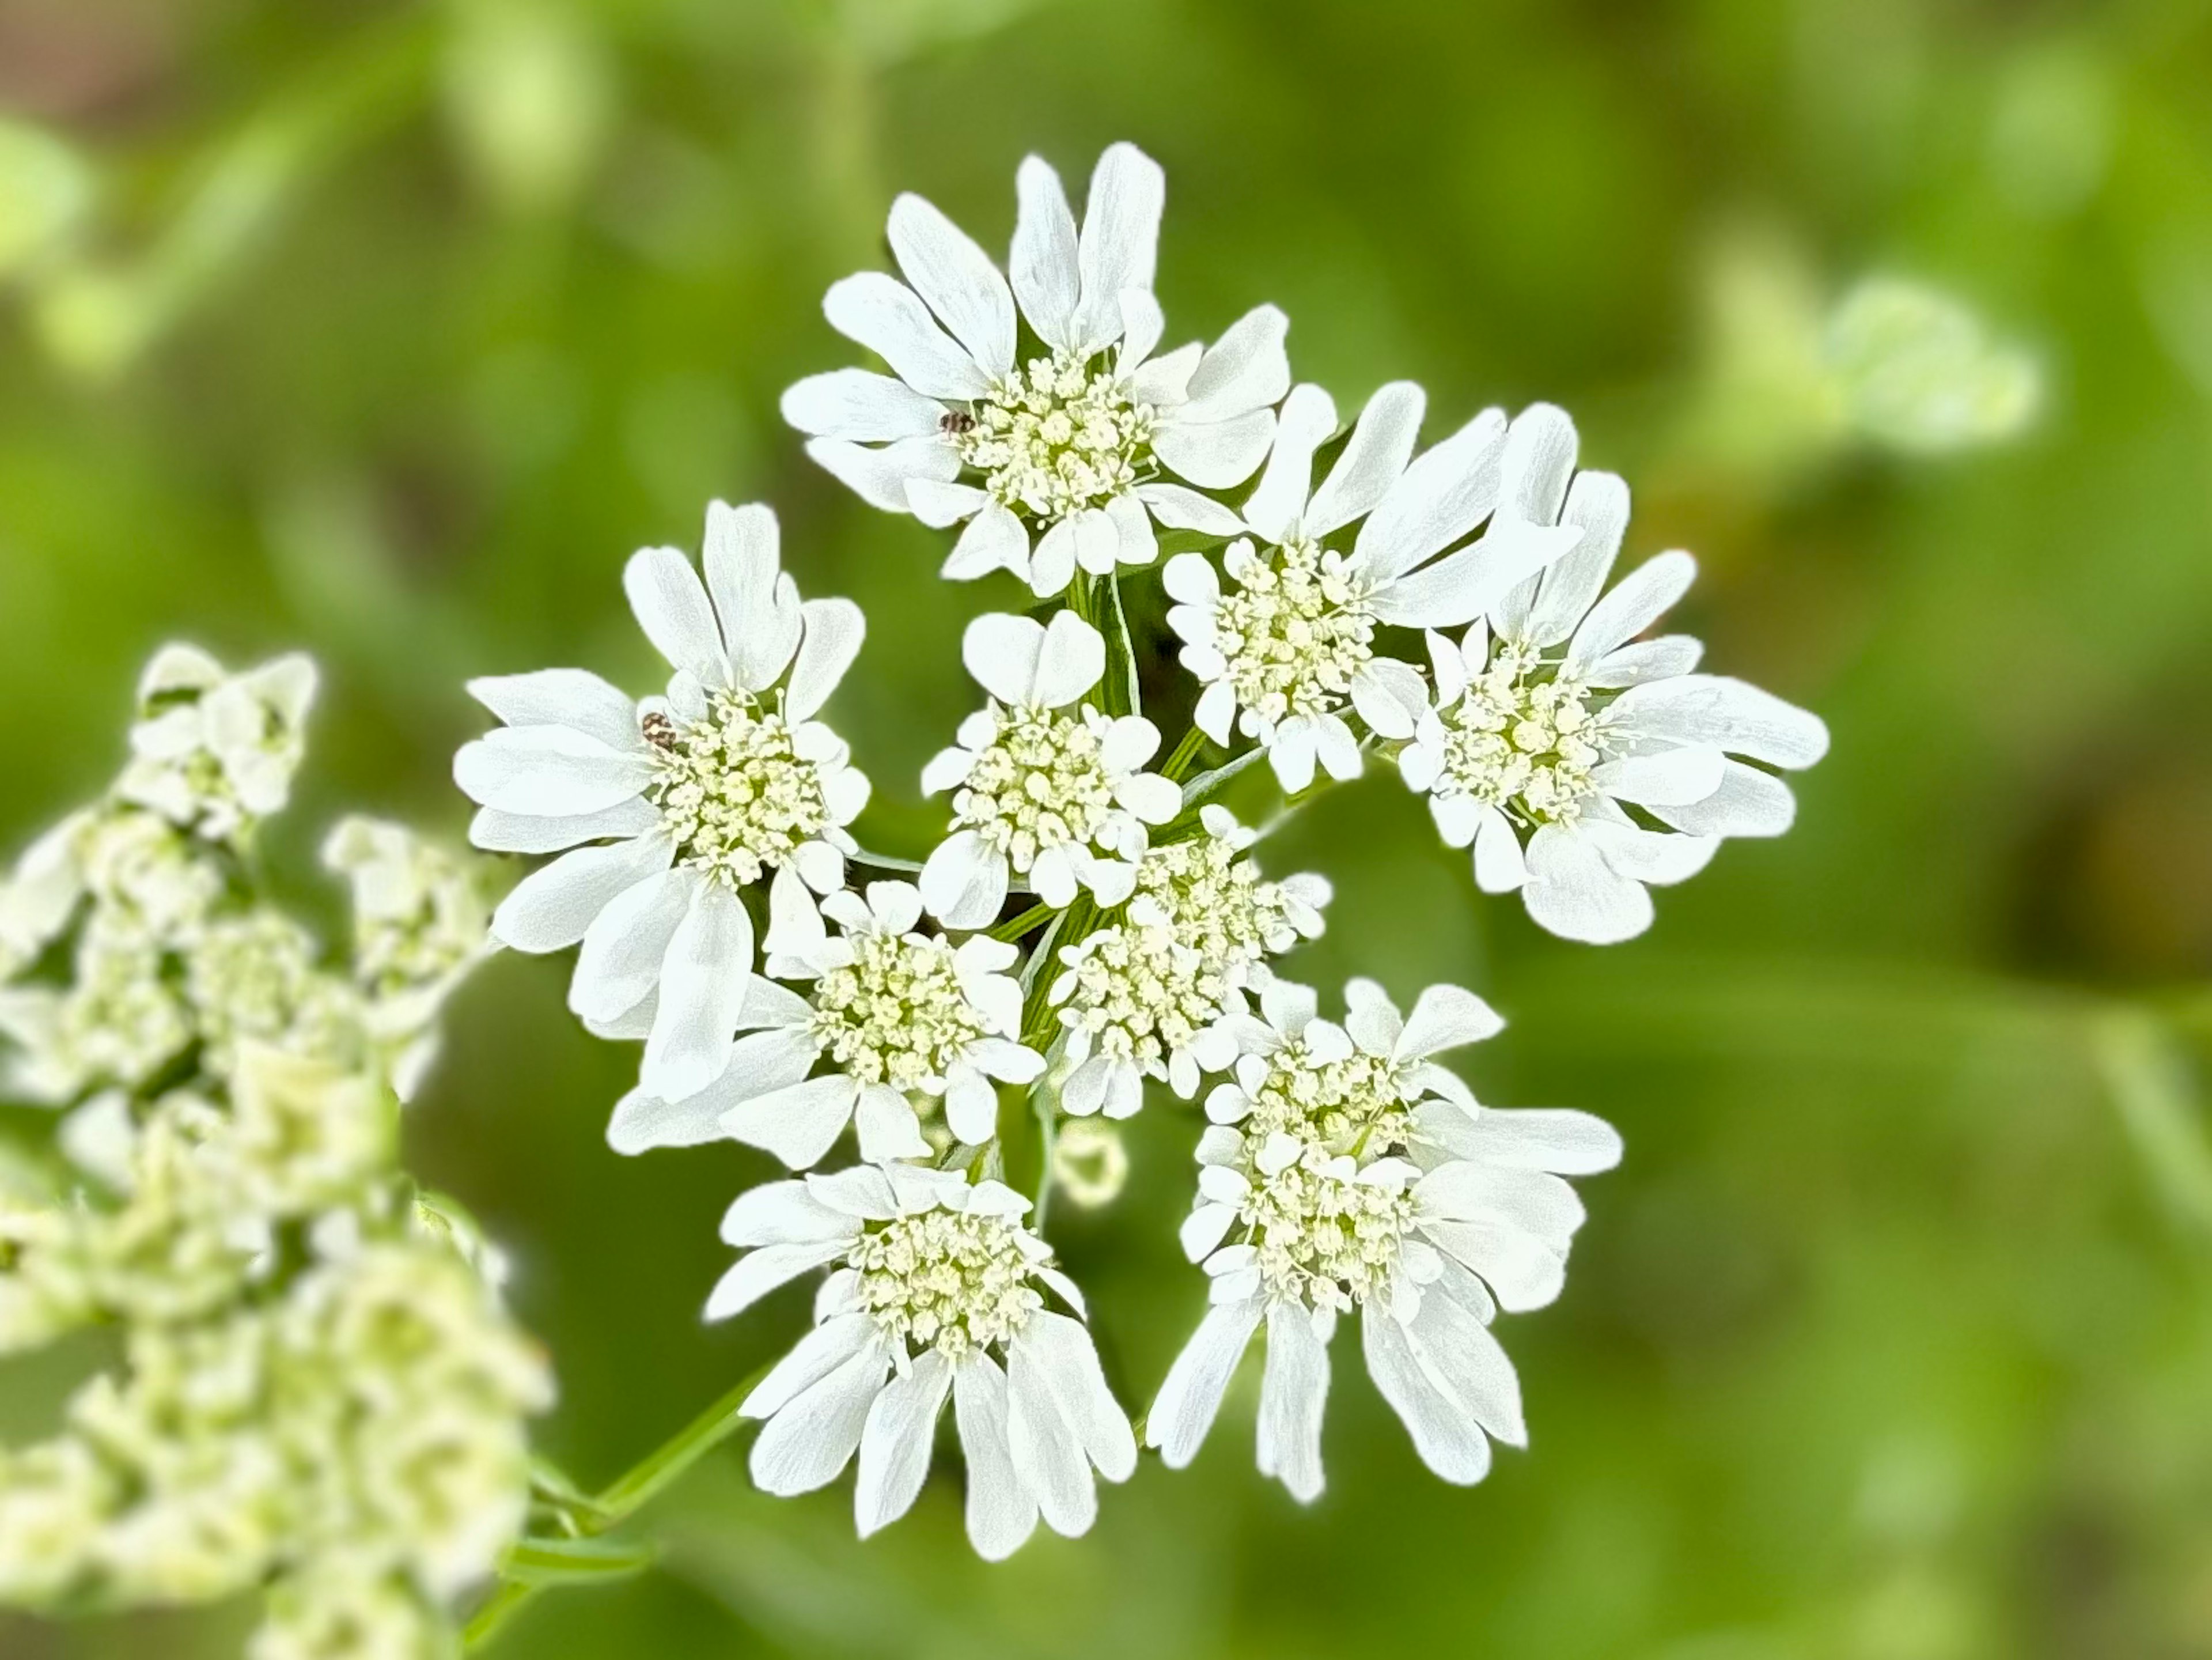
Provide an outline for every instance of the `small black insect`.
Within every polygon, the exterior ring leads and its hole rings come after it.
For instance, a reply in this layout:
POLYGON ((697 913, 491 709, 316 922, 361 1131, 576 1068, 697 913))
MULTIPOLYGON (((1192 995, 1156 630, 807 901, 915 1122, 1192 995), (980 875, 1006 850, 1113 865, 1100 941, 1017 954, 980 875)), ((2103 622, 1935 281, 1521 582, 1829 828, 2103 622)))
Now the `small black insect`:
POLYGON ((977 424, 975 417, 971 413, 957 410, 949 410, 941 417, 939 425, 940 432, 948 436, 962 435, 972 431, 977 424))
POLYGON ((678 734, 675 725, 665 712, 656 709, 645 714, 641 722, 641 734, 648 743, 664 751, 672 751, 677 746, 678 734))

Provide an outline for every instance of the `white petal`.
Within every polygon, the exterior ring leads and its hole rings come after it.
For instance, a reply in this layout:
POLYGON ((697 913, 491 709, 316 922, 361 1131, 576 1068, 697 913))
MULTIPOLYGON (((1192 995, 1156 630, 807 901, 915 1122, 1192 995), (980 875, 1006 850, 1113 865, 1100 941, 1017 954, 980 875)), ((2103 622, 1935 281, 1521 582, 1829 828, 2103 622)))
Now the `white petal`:
POLYGON ((1595 1175, 1617 1166, 1622 1153, 1621 1138, 1609 1124, 1592 1115, 1571 1110, 1485 1108, 1462 1122, 1456 1122, 1444 1144, 1458 1158, 1500 1167, 1542 1171, 1565 1176, 1595 1175))
POLYGON ((1369 1372, 1378 1389, 1405 1424, 1424 1462, 1441 1478, 1462 1486, 1480 1482, 1491 1466, 1488 1439, 1448 1392, 1426 1373, 1415 1355, 1405 1328, 1378 1303, 1370 1303, 1361 1312, 1363 1346, 1369 1372))
POLYGON ((1025 701, 1047 708, 1057 708, 1074 702, 1097 684, 1105 672, 1104 641, 1097 630, 1070 610, 1056 611, 1045 632, 1036 657, 1034 683, 1025 701))
POLYGON ((1795 800, 1789 787, 1773 775, 1729 759, 1724 763, 1720 785, 1710 794, 1689 806, 1653 807, 1654 815, 1675 829, 1692 835, 1710 836, 1773 836, 1788 830, 1795 818, 1795 800))
POLYGON ((996 1129, 999 1102, 996 1091, 988 1079, 971 1067, 956 1067, 951 1074, 945 1099, 945 1122, 955 1137, 964 1145, 980 1146, 990 1140, 996 1129))
POLYGON ((880 447, 870 447, 832 438, 811 438, 805 447, 807 456, 873 506, 890 512, 909 513, 908 489, 918 479, 949 483, 958 477, 962 464, 955 449, 940 435, 901 440, 880 447))
POLYGON ((860 1536, 865 1539, 908 1512, 927 1480, 938 1421, 952 1383, 952 1367, 934 1347, 916 1358, 905 1375, 895 1377, 874 1399, 860 1443, 854 1520, 860 1536))
POLYGON ((1073 320, 1080 296, 1077 228, 1060 177, 1049 165, 1033 155, 1024 159, 1017 173, 1018 210, 1009 264, 1012 290, 1034 331, 1048 345, 1057 348, 1071 344, 1073 320))
POLYGON ((878 1344, 878 1329, 872 1316, 853 1312, 829 1319, 805 1334, 750 1392, 738 1408, 741 1416, 757 1419, 769 1416, 856 1355, 878 1344))
POLYGON ((989 846, 975 830, 960 830, 932 852, 917 882, 930 913, 948 927, 984 928, 995 921, 1005 903, 1009 879, 1006 855, 989 846))
POLYGON ((1498 506, 1499 515, 1541 525, 1552 525, 1559 521, 1573 471, 1578 441, 1571 418, 1556 405, 1540 404, 1530 406, 1513 419, 1502 459, 1503 496, 1498 506))
POLYGON ((1584 670, 1642 632, 1679 600, 1694 580, 1697 564, 1689 554, 1677 550, 1660 554, 1629 574, 1594 606, 1575 630, 1565 660, 1569 672, 1584 670))
POLYGON ((489 808, 479 809, 471 820, 469 836, 471 845, 489 850, 531 854, 556 853, 605 838, 634 838, 654 829, 660 821, 659 812, 650 802, 634 795, 599 812, 556 818, 532 817, 489 808))
POLYGON ((1299 1502, 1312 1503, 1324 1486, 1320 1440, 1329 1380, 1328 1354, 1309 1313, 1297 1304, 1285 1302, 1273 1304, 1268 1311, 1266 1359, 1258 1415, 1257 1466, 1261 1475, 1277 1477, 1299 1502))
POLYGON ((1449 1297, 1425 1298, 1409 1330, 1416 1354, 1429 1371, 1490 1435, 1509 1445, 1526 1445, 1527 1434, 1517 1379, 1513 1365, 1490 1330, 1468 1310, 1449 1297))
POLYGON ((907 507, 923 525, 939 530, 969 519, 992 502, 988 493, 973 485, 923 478, 909 481, 906 489, 907 507))
POLYGON ((1304 513, 1305 533, 1316 538, 1353 521, 1377 506, 1408 465, 1425 410, 1425 396, 1414 382, 1393 382, 1378 389, 1363 409, 1346 447, 1304 513))
POLYGON ((1036 544, 1030 559, 1028 578, 1033 594, 1041 599, 1054 596, 1066 589, 1076 569, 1076 538, 1073 521, 1063 518, 1051 526, 1036 544))
POLYGON ((1015 1468, 1035 1499, 1048 1525, 1066 1536, 1080 1536, 1096 1519, 1097 1504, 1095 1481, 1075 1432, 1060 1409, 1030 1344, 1018 1340, 1009 1346, 1007 1373, 1008 1445, 1015 1468))
POLYGON ((1689 745, 1644 754, 1626 756, 1602 763, 1592 772, 1593 781, 1607 794, 1618 800, 1644 806, 1683 806, 1703 800, 1720 787, 1726 762, 1718 749, 1703 745, 1689 745))
POLYGON ((477 678, 467 683, 467 692, 507 726, 519 727, 547 725, 564 726, 584 733, 619 751, 638 751, 641 744, 637 710, 633 699, 599 677, 581 669, 556 668, 515 675, 477 678))
POLYGON ((1067 521, 1073 535, 1077 568, 1092 575, 1107 575, 1115 568, 1120 549, 1120 532, 1115 521, 1103 508, 1087 508, 1073 514, 1067 521))
MULTIPOLYGON (((1285 313, 1273 305, 1261 305, 1238 319, 1200 358, 1188 383, 1186 403, 1177 416, 1191 423, 1231 421, 1268 410, 1283 400, 1291 384, 1284 340, 1290 323, 1285 313)), ((1186 472, 1195 483, 1219 488, 1213 481, 1186 472)), ((1247 471, 1219 484, 1236 483, 1249 475, 1247 471)))
POLYGON ((1590 666, 1585 677, 1587 684, 1601 689, 1621 688, 1692 673, 1703 657, 1703 646, 1697 639, 1682 634, 1636 642, 1615 649, 1590 666))
MULTIPOLYGON (((973 619, 963 634, 963 661, 972 678, 1000 702, 1018 706, 1030 703, 1037 680, 1039 659, 1046 641, 1046 629, 1031 617, 991 612, 973 619)), ((1103 671, 1103 642, 1099 655, 1103 671)))
POLYGON ((1709 864, 1718 846, 1718 839, 1646 830, 1632 824, 1616 824, 1586 816, 1580 830, 1598 849, 1607 865, 1620 875, 1652 885, 1671 885, 1688 879, 1709 864))
POLYGON ((1027 577, 1030 562, 1030 546, 1027 531, 1018 516, 1004 506, 992 501, 980 508, 965 527, 939 574, 949 580, 969 581, 1003 568, 1018 576, 1027 577))
POLYGON ((990 1357, 978 1353, 965 1359, 954 1371, 955 1416, 968 1469, 966 1523, 971 1545, 988 1561, 1003 1560, 1026 1541, 1036 1525, 1037 1505, 1018 1474, 1008 1443, 1007 1380, 990 1357))
POLYGON ((895 200, 889 217, 888 240, 907 282, 965 349, 974 363, 991 377, 1002 377, 1014 366, 1015 304, 1006 281, 986 252, 931 203, 909 192, 895 200))
POLYGON ((612 1021, 633 1009, 657 988, 669 942, 688 913, 700 879, 681 866, 649 877, 620 893, 602 909, 584 935, 570 986, 570 1010, 586 1020, 612 1021))
POLYGON ((612 1151, 630 1157, 654 1148, 702 1146, 725 1138, 720 1122, 721 1112, 711 1090, 683 1102, 669 1103, 641 1089, 632 1089, 617 1101, 610 1121, 606 1138, 612 1151))
POLYGON ((1548 647, 1569 637, 1598 597, 1616 558, 1630 514, 1630 496, 1626 483, 1612 473, 1586 471, 1573 478, 1559 522, 1581 527, 1584 533, 1573 550, 1544 570, 1527 627, 1535 643, 1548 647))
POLYGON ((709 1323, 732 1317, 796 1277, 833 1260, 849 1248, 849 1240, 834 1239, 766 1246, 747 1253, 718 1281, 707 1306, 705 1317, 709 1323))
POLYGON ((799 721, 811 717, 825 702, 857 656, 866 634, 865 618, 859 606, 848 599, 830 599, 806 602, 802 608, 804 632, 786 692, 785 714, 787 720, 799 721))
POLYGON ((1813 765, 1826 753, 1829 735, 1820 718, 1744 682, 1731 678, 1692 674, 1629 688, 1614 702, 1612 711, 1627 729, 1683 743, 1711 744, 1731 753, 1784 767, 1799 768, 1813 765))
POLYGON ((754 927, 742 899, 724 884, 708 880, 696 885, 689 910, 670 940, 659 977, 659 1006, 645 1053, 641 1084, 668 1099, 693 1095, 714 1081, 726 1060, 745 995, 755 950, 754 927))
POLYGON ((1280 545, 1298 532, 1310 496, 1313 455, 1336 432, 1337 413, 1334 402, 1322 387, 1307 382, 1293 387, 1280 410, 1265 472, 1242 510, 1246 522, 1263 539, 1280 545))
POLYGON ((623 576, 625 591, 642 631, 673 668, 689 672, 709 688, 730 684, 730 665, 706 590, 690 559, 673 548, 641 549, 628 562, 623 576))
POLYGON ((1506 426, 1502 410, 1485 410, 1460 430, 1415 458, 1362 526, 1354 544, 1355 556, 1378 581, 1403 574, 1462 537, 1492 511, 1497 502, 1506 426))
POLYGON ((720 1237, 729 1245, 745 1247, 854 1237, 859 1231, 852 1219, 814 1200, 805 1181, 795 1179, 767 1183, 743 1191, 728 1208, 720 1224, 720 1237))
POLYGON ((981 398, 989 392, 988 377, 964 350, 940 328, 921 298, 904 284, 884 274, 869 271, 833 283, 825 295, 823 311, 833 327, 882 357, 907 385, 931 398, 966 401, 981 398))
POLYGON ((1650 927, 1654 911, 1650 896, 1640 883, 1616 873, 1588 836, 1549 824, 1538 829, 1526 848, 1528 879, 1522 890, 1529 916, 1548 931, 1561 937, 1595 944, 1616 943, 1639 935, 1650 927))
POLYGON ((1404 1027, 1403 1018, 1379 982, 1359 976, 1346 982, 1344 995, 1347 1011, 1344 1026, 1363 1052, 1385 1058, 1393 1055, 1404 1027))
POLYGON ((1174 1363, 1146 1419, 1146 1444, 1159 1448, 1169 1468, 1183 1468, 1194 1460, 1218 1413, 1223 1394, 1260 1321, 1263 1305, 1256 1299, 1242 1303, 1213 1304, 1174 1363))
POLYGON ((1527 866, 1518 833, 1501 810, 1488 806, 1482 810, 1474 839, 1474 872, 1479 890, 1486 893, 1504 893, 1520 889, 1527 881, 1527 866))
POLYGON ((593 918, 618 894, 669 867, 674 849, 665 836, 656 833, 609 845, 578 848, 529 875, 510 892, 495 910, 491 921, 492 936, 512 949, 535 954, 558 950, 581 941, 593 918))
POLYGON ((1104 509, 1115 531, 1117 540, 1115 559, 1120 566, 1141 567, 1152 564, 1158 557, 1158 540, 1144 503, 1132 494, 1115 496, 1104 509))
MULTIPOLYGON (((833 1073, 820 1078, 795 1081, 742 1099, 722 1113, 718 1122, 724 1134, 771 1152, 792 1170, 809 1169, 827 1154, 852 1118, 860 1087, 845 1073, 833 1073)), ((802 1042, 811 1050, 812 1040, 778 1031, 746 1043, 774 1038, 776 1043, 762 1042, 762 1050, 780 1055, 798 1051, 802 1042)))
MULTIPOLYGON (((1091 1334, 1079 1322, 1046 1310, 1036 1312, 1017 1342, 1036 1364, 1036 1370, 1090 1460, 1109 1481, 1122 1481, 1133 1475, 1138 1451, 1129 1420, 1108 1387, 1091 1334)), ((1079 1293, 1071 1300, 1073 1306, 1081 1307, 1079 1293)))
POLYGON ((1160 462, 1178 477, 1208 489, 1226 489, 1249 477, 1266 455, 1275 424, 1273 411, 1263 409, 1226 419, 1206 422, 1175 417, 1163 419, 1154 434, 1154 451, 1160 462))
POLYGON ((461 747, 455 757, 453 776, 460 789, 480 806, 529 818, 570 818, 607 812, 637 795, 652 779, 652 764, 642 754, 620 751, 564 726, 499 728, 461 747))
POLYGON ((1371 658, 1355 672, 1350 689, 1353 707, 1373 732, 1386 739, 1403 741, 1413 738, 1419 716, 1427 708, 1426 687, 1418 672, 1407 665, 1389 658, 1371 658))
POLYGON ((895 1089, 882 1085, 862 1088, 854 1116, 860 1157, 872 1162, 883 1163, 896 1159, 928 1158, 933 1151, 921 1134, 918 1117, 908 1099, 895 1089))
POLYGON ((780 403, 783 417, 789 425, 807 435, 861 442, 875 442, 933 435, 938 431, 945 411, 943 404, 913 390, 902 380, 864 369, 849 368, 806 377, 786 390, 780 403))
POLYGON ((1235 512, 1194 490, 1170 482, 1137 485, 1135 494, 1158 523, 1170 528, 1186 529, 1210 535, 1234 536, 1243 529, 1243 522, 1235 512))
POLYGON ((869 1414, 891 1364, 881 1347, 871 1345, 786 1405, 764 1425, 752 1448, 749 1463, 756 1485, 765 1492, 784 1497, 812 1491, 835 1480, 849 1462, 858 1447, 869 1414))
POLYGON ((1114 143, 1101 156, 1092 175, 1078 250, 1081 297, 1070 333, 1079 349, 1095 350, 1109 343, 1121 333, 1122 290, 1152 287, 1158 232, 1164 198, 1164 175, 1158 165, 1132 144, 1114 143))

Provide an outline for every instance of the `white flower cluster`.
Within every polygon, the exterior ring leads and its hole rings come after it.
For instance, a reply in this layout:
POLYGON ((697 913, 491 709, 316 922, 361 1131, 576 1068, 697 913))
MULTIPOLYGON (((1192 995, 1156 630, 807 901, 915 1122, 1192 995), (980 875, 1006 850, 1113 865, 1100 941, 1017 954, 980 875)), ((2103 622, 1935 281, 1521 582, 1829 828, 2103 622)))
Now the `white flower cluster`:
POLYGON ((1263 876, 1225 793, 1289 812, 1318 777, 1354 778, 1372 753, 1394 761, 1489 893, 1516 890, 1544 927, 1585 941, 1626 939, 1651 921, 1647 885, 1686 878, 1727 837, 1779 832, 1793 802, 1772 769, 1809 765, 1826 743, 1819 721, 1740 682, 1700 674, 1693 641, 1639 638, 1687 586, 1688 556, 1664 553, 1603 593, 1627 525, 1626 487, 1577 466, 1575 429, 1558 409, 1489 410, 1424 447, 1421 389, 1386 385, 1344 432, 1333 398, 1291 378, 1283 313, 1261 305, 1206 345, 1169 350, 1152 284, 1165 180, 1139 151, 1116 144, 1099 161, 1079 224, 1052 168, 1025 161, 1005 268, 927 202, 901 196, 888 224, 899 277, 864 272, 829 290, 828 320, 884 363, 802 380, 783 399, 812 457, 872 504, 957 532, 942 574, 1021 578, 1036 608, 973 618, 960 653, 984 700, 921 774, 943 832, 917 859, 871 853, 854 834, 869 789, 819 713, 861 643, 855 607, 798 599, 766 507, 709 508, 702 569, 668 549, 637 554, 625 579, 636 617, 673 672, 665 691, 636 701, 586 672, 557 668, 471 685, 504 725, 456 758, 483 848, 558 857, 520 882, 491 921, 498 940, 534 952, 579 946, 569 1001, 595 1033, 645 1043, 638 1087, 617 1104, 608 1135, 621 1152, 736 1139, 808 1174, 744 1193, 724 1226, 742 1256, 707 1306, 723 1319, 802 1274, 823 1273, 812 1330, 750 1395, 756 1477, 778 1493, 826 1486, 858 1457, 857 1521, 872 1532, 911 1505, 948 1395, 968 1463, 968 1528, 979 1552, 1002 1556, 1044 1522, 1078 1533, 1135 1457, 1128 1419, 1107 1391, 1078 1296, 1041 1237, 1048 1194, 1104 1204, 1129 1175, 1115 1130, 1157 1079, 1188 1100, 1214 1074, 1186 1245, 1211 1275, 1213 1309, 1164 1386, 1146 1433, 1174 1465, 1194 1456, 1253 1331, 1269 1327, 1259 1458, 1303 1499, 1317 1493, 1328 1335, 1340 1315, 1358 1314, 1370 1371, 1433 1468, 1455 1481, 1480 1478, 1492 1440, 1522 1440, 1516 1383, 1489 1323, 1556 1295, 1581 1207, 1561 1177, 1608 1168, 1619 1140, 1595 1119, 1486 1109, 1431 1057, 1499 1024, 1472 993, 1432 987, 1403 1020, 1372 982, 1354 980, 1340 1023, 1269 963, 1321 932, 1326 880, 1263 876), (1122 594, 1160 559, 1162 529, 1181 545, 1158 573, 1187 684, 1161 671, 1122 594), (1143 701, 1188 712, 1188 732, 1168 749, 1143 701), (820 1172, 850 1129, 857 1163, 820 1172))
POLYGON ((57 1138, 73 1178, 0 1196, 0 1353, 24 1351, 95 1321, 119 1329, 119 1364, 78 1389, 55 1437, 0 1452, 0 1601, 44 1608, 212 1601, 266 1586, 269 1614, 250 1647, 257 1657, 446 1652, 454 1640, 451 1608, 522 1530, 532 1481, 526 1423, 550 1397, 544 1361, 501 1310, 490 1280, 412 1197, 396 1165, 399 1086, 419 1073, 441 1000, 482 952, 489 901, 483 867, 392 824, 349 819, 329 838, 325 858, 354 885, 356 947, 349 966, 326 967, 311 935, 255 892, 245 857, 263 814, 283 804, 313 672, 301 659, 230 678, 202 654, 171 648, 149 672, 132 760, 111 795, 40 839, 0 889, 0 933, 13 947, 0 1026, 16 1045, 14 1091, 70 1111, 57 1138))

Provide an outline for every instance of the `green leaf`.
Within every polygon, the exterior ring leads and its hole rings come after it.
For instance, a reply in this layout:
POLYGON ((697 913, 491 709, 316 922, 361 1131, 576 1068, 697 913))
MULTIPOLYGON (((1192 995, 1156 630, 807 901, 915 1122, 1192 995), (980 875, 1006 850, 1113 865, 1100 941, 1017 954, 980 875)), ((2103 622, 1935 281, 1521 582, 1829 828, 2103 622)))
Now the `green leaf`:
POLYGON ((501 1566, 501 1576, 514 1584, 529 1586, 550 1586, 601 1582, 631 1576, 652 1567, 656 1555, 652 1545, 589 1539, 566 1540, 525 1538, 510 1548, 501 1566))

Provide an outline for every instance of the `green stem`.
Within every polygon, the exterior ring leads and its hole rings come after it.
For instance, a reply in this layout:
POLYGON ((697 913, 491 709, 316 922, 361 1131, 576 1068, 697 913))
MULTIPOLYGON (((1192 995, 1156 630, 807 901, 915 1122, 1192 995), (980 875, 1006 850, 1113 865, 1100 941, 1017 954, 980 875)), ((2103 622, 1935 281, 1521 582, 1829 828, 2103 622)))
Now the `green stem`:
POLYGON ((1206 740, 1205 734, 1194 726, 1188 730, 1175 749, 1158 770, 1170 781, 1180 782, 1185 772, 1198 756, 1206 740))
POLYGON ((1040 903, 1013 916, 994 925, 986 931, 988 937, 1010 943, 1018 941, 1040 926, 1054 913, 1052 906, 1040 903))
POLYGON ((1034 1208, 1031 1221, 1033 1231, 1042 1237, 1046 1228, 1051 1192, 1054 1185, 1054 1163, 1056 1138, 1056 1112, 1052 1100, 1043 1090, 1032 1090, 1030 1098, 1040 1128, 1042 1147, 1041 1171, 1034 1196, 1034 1208))
MULTIPOLYGON (((652 1501, 748 1422, 738 1410, 769 1369, 764 1366, 722 1396, 678 1433, 648 1455, 589 1502, 574 1518, 579 1536, 587 1539, 612 1530, 652 1501)), ((464 1628, 464 1647, 471 1651, 480 1648, 544 1587, 544 1584, 505 1578, 464 1628)))

